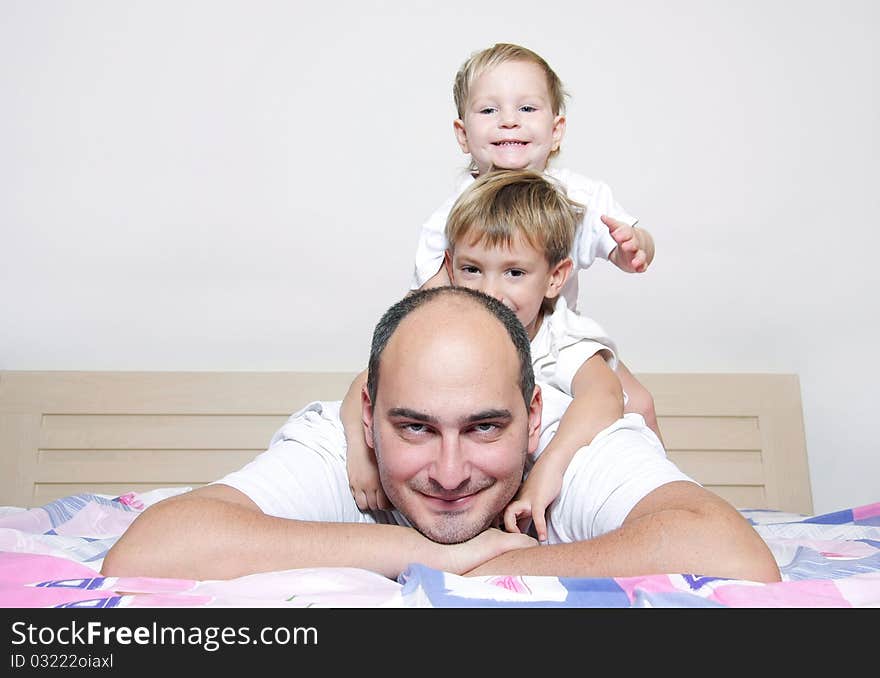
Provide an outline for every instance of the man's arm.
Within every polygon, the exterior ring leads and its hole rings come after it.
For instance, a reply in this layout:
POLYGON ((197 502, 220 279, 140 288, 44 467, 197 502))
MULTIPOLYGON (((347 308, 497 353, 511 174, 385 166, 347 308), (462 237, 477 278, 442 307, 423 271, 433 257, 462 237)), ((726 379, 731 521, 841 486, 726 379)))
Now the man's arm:
POLYGON ((530 548, 504 554, 468 572, 469 575, 500 574, 550 575, 576 577, 614 577, 669 573, 685 573, 766 582, 780 581, 780 575, 774 559, 764 541, 743 517, 724 500, 696 484, 685 481, 676 481, 658 487, 638 502, 618 529, 585 541, 530 548))
POLYGON ((534 540, 526 536, 490 530, 463 544, 442 545, 432 542, 411 528, 389 525, 298 521, 265 515, 244 493, 225 485, 209 485, 155 504, 137 518, 108 553, 103 563, 102 572, 105 576, 143 576, 200 579, 228 579, 259 572, 311 567, 357 567, 372 570, 394 579, 409 563, 418 562, 446 571, 463 572, 512 548, 521 548, 535 544, 534 540))

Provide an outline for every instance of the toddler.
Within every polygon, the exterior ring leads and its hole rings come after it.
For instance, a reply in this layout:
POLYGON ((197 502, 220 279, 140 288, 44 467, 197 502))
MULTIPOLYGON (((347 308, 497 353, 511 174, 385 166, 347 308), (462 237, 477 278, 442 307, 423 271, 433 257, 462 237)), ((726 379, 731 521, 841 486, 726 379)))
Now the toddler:
MULTIPOLYGON (((457 72, 453 90, 458 117, 452 125, 459 145, 471 158, 470 172, 463 178, 456 192, 430 218, 421 229, 411 289, 451 283, 443 263, 448 244, 444 230, 451 207, 464 190, 491 169, 529 169, 546 173, 564 187, 568 197, 584 207, 570 252, 573 269, 561 293, 571 310, 577 310, 579 271, 589 267, 597 257, 607 259, 625 272, 644 272, 655 256, 653 238, 614 200, 609 186, 566 170, 547 167, 551 158, 558 153, 565 130, 564 101, 566 94, 561 81, 544 59, 529 49, 516 45, 500 43, 472 55, 457 72)), ((371 454, 361 436, 359 394, 364 378, 363 373, 352 385, 342 410, 350 450, 348 468, 352 490, 360 508, 386 508, 387 504, 374 465, 361 463, 371 454)), ((627 395, 625 411, 640 413, 659 438, 660 434, 651 395, 621 362, 615 371, 627 395)))

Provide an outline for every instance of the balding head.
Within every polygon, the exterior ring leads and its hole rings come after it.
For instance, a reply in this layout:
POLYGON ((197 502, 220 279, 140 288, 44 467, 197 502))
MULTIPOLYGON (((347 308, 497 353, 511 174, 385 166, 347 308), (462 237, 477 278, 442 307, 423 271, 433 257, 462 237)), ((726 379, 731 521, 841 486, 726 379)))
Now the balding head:
POLYGON ((436 287, 410 294, 392 306, 383 316, 374 330, 368 368, 367 390, 371 401, 375 402, 378 388, 382 356, 392 337, 405 320, 412 320, 419 311, 431 312, 431 316, 426 322, 420 321, 407 322, 407 331, 418 332, 422 340, 436 339, 440 345, 415 344, 413 349, 425 354, 428 361, 432 358, 429 349, 442 351, 443 336, 464 332, 472 334, 471 343, 477 340, 476 329, 493 327, 504 331, 499 337, 506 340, 494 345, 500 357, 503 344, 514 351, 519 368, 519 386, 525 405, 529 406, 534 389, 534 379, 528 335, 513 312, 497 300, 487 295, 461 287, 436 287), (466 320, 461 313, 471 313, 466 320))

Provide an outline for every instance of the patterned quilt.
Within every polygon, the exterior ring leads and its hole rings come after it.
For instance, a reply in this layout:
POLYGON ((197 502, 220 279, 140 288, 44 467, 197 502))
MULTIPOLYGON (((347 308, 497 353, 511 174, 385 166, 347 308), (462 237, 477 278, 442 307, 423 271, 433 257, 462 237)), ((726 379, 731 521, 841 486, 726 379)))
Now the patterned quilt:
POLYGON ((463 577, 414 563, 395 581, 358 568, 311 568, 262 573, 229 580, 203 581, 176 579, 101 576, 100 567, 106 552, 143 509, 164 498, 187 490, 178 488, 117 496, 83 494, 65 497, 39 508, 0 507, 0 608, 56 607, 436 607, 570 607, 591 608, 640 607, 880 607, 880 502, 814 517, 764 510, 741 510, 770 547, 780 567, 783 582, 768 584, 679 573, 617 578, 569 578, 545 576, 463 577))

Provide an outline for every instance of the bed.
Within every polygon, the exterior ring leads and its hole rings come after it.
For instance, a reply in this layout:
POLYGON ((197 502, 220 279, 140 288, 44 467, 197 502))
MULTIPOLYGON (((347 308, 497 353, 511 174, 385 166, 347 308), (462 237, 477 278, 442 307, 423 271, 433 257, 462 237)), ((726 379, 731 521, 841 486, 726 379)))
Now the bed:
POLYGON ((224 581, 102 577, 99 570, 106 552, 143 509, 157 501, 202 485, 238 467, 263 450, 271 436, 289 414, 313 399, 339 399, 351 381, 351 373, 271 372, 0 372, 0 606, 6 607, 686 607, 880 607, 880 502, 819 515, 813 514, 798 377, 784 374, 642 374, 638 376, 653 394, 668 454, 689 474, 736 506, 767 542, 780 567, 784 581, 771 584, 703 577, 693 573, 664 573, 636 578, 462 577, 414 563, 395 581, 358 568, 314 568, 265 573, 224 581))

